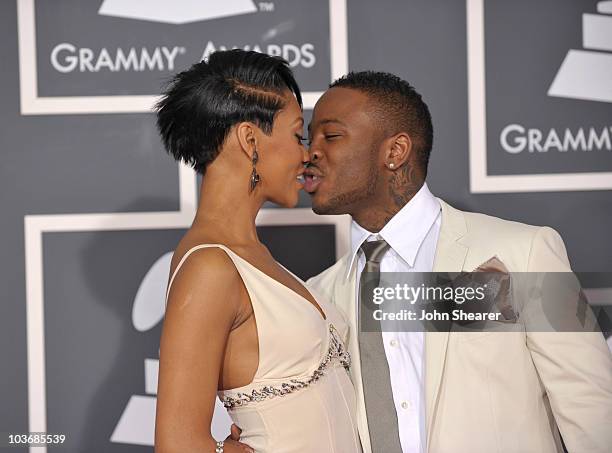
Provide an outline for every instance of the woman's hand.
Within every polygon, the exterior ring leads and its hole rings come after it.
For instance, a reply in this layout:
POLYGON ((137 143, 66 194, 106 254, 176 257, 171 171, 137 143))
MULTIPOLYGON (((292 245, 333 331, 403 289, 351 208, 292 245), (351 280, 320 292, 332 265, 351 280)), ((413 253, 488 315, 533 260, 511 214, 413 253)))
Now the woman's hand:
POLYGON ((243 452, 253 453, 255 452, 252 448, 245 444, 239 442, 240 438, 241 430, 237 425, 233 424, 231 426, 231 431, 230 435, 226 438, 225 443, 224 453, 230 452, 226 448, 229 444, 233 448, 242 448, 244 449, 232 450, 230 451, 243 452))
POLYGON ((228 438, 230 440, 226 440, 224 444, 224 453, 256 453, 252 448, 245 444, 232 440, 228 438))

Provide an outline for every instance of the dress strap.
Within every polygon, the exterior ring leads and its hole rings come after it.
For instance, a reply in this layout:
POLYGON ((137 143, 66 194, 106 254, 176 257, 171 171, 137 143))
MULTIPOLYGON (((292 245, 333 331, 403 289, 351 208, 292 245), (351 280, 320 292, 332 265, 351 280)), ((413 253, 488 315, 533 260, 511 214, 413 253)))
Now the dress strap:
POLYGON ((165 305, 167 308, 167 301, 171 286, 179 270, 183 264, 191 254, 195 251, 205 248, 210 248, 214 247, 223 249, 230 257, 235 262, 233 253, 230 249, 225 246, 221 244, 198 244, 187 251, 183 256, 179 262, 172 275, 168 284, 165 299, 165 305))

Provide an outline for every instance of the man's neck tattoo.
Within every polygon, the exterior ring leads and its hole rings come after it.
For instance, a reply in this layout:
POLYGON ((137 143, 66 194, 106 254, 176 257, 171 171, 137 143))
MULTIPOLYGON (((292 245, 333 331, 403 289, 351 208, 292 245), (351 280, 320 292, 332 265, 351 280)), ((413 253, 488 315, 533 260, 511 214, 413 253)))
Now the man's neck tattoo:
POLYGON ((407 204, 418 191, 422 185, 422 182, 418 176, 413 165, 407 164, 391 174, 389 181, 389 192, 397 210, 394 212, 398 212, 403 206, 407 204))

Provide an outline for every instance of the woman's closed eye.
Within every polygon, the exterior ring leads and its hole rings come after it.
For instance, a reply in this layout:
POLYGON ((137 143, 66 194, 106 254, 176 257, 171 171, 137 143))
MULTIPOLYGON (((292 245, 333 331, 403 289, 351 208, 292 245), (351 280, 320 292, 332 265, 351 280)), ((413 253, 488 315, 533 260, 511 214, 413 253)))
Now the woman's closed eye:
POLYGON ((304 142, 308 140, 305 136, 304 138, 301 134, 295 134, 295 138, 296 137, 299 144, 303 144, 304 142))

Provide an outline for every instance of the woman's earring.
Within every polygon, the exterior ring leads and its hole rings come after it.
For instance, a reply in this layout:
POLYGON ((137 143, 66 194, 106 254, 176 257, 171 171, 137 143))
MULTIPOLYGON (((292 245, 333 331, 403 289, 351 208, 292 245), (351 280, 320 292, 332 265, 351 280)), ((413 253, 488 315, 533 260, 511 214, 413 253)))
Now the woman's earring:
POLYGON ((253 165, 252 172, 250 178, 250 192, 252 192, 260 181, 260 175, 257 173, 256 168, 256 164, 258 161, 258 154, 256 148, 255 149, 252 158, 252 167, 253 165))
POLYGON ((389 162, 389 168, 392 169, 396 166, 395 165, 392 161, 390 164, 389 162))

